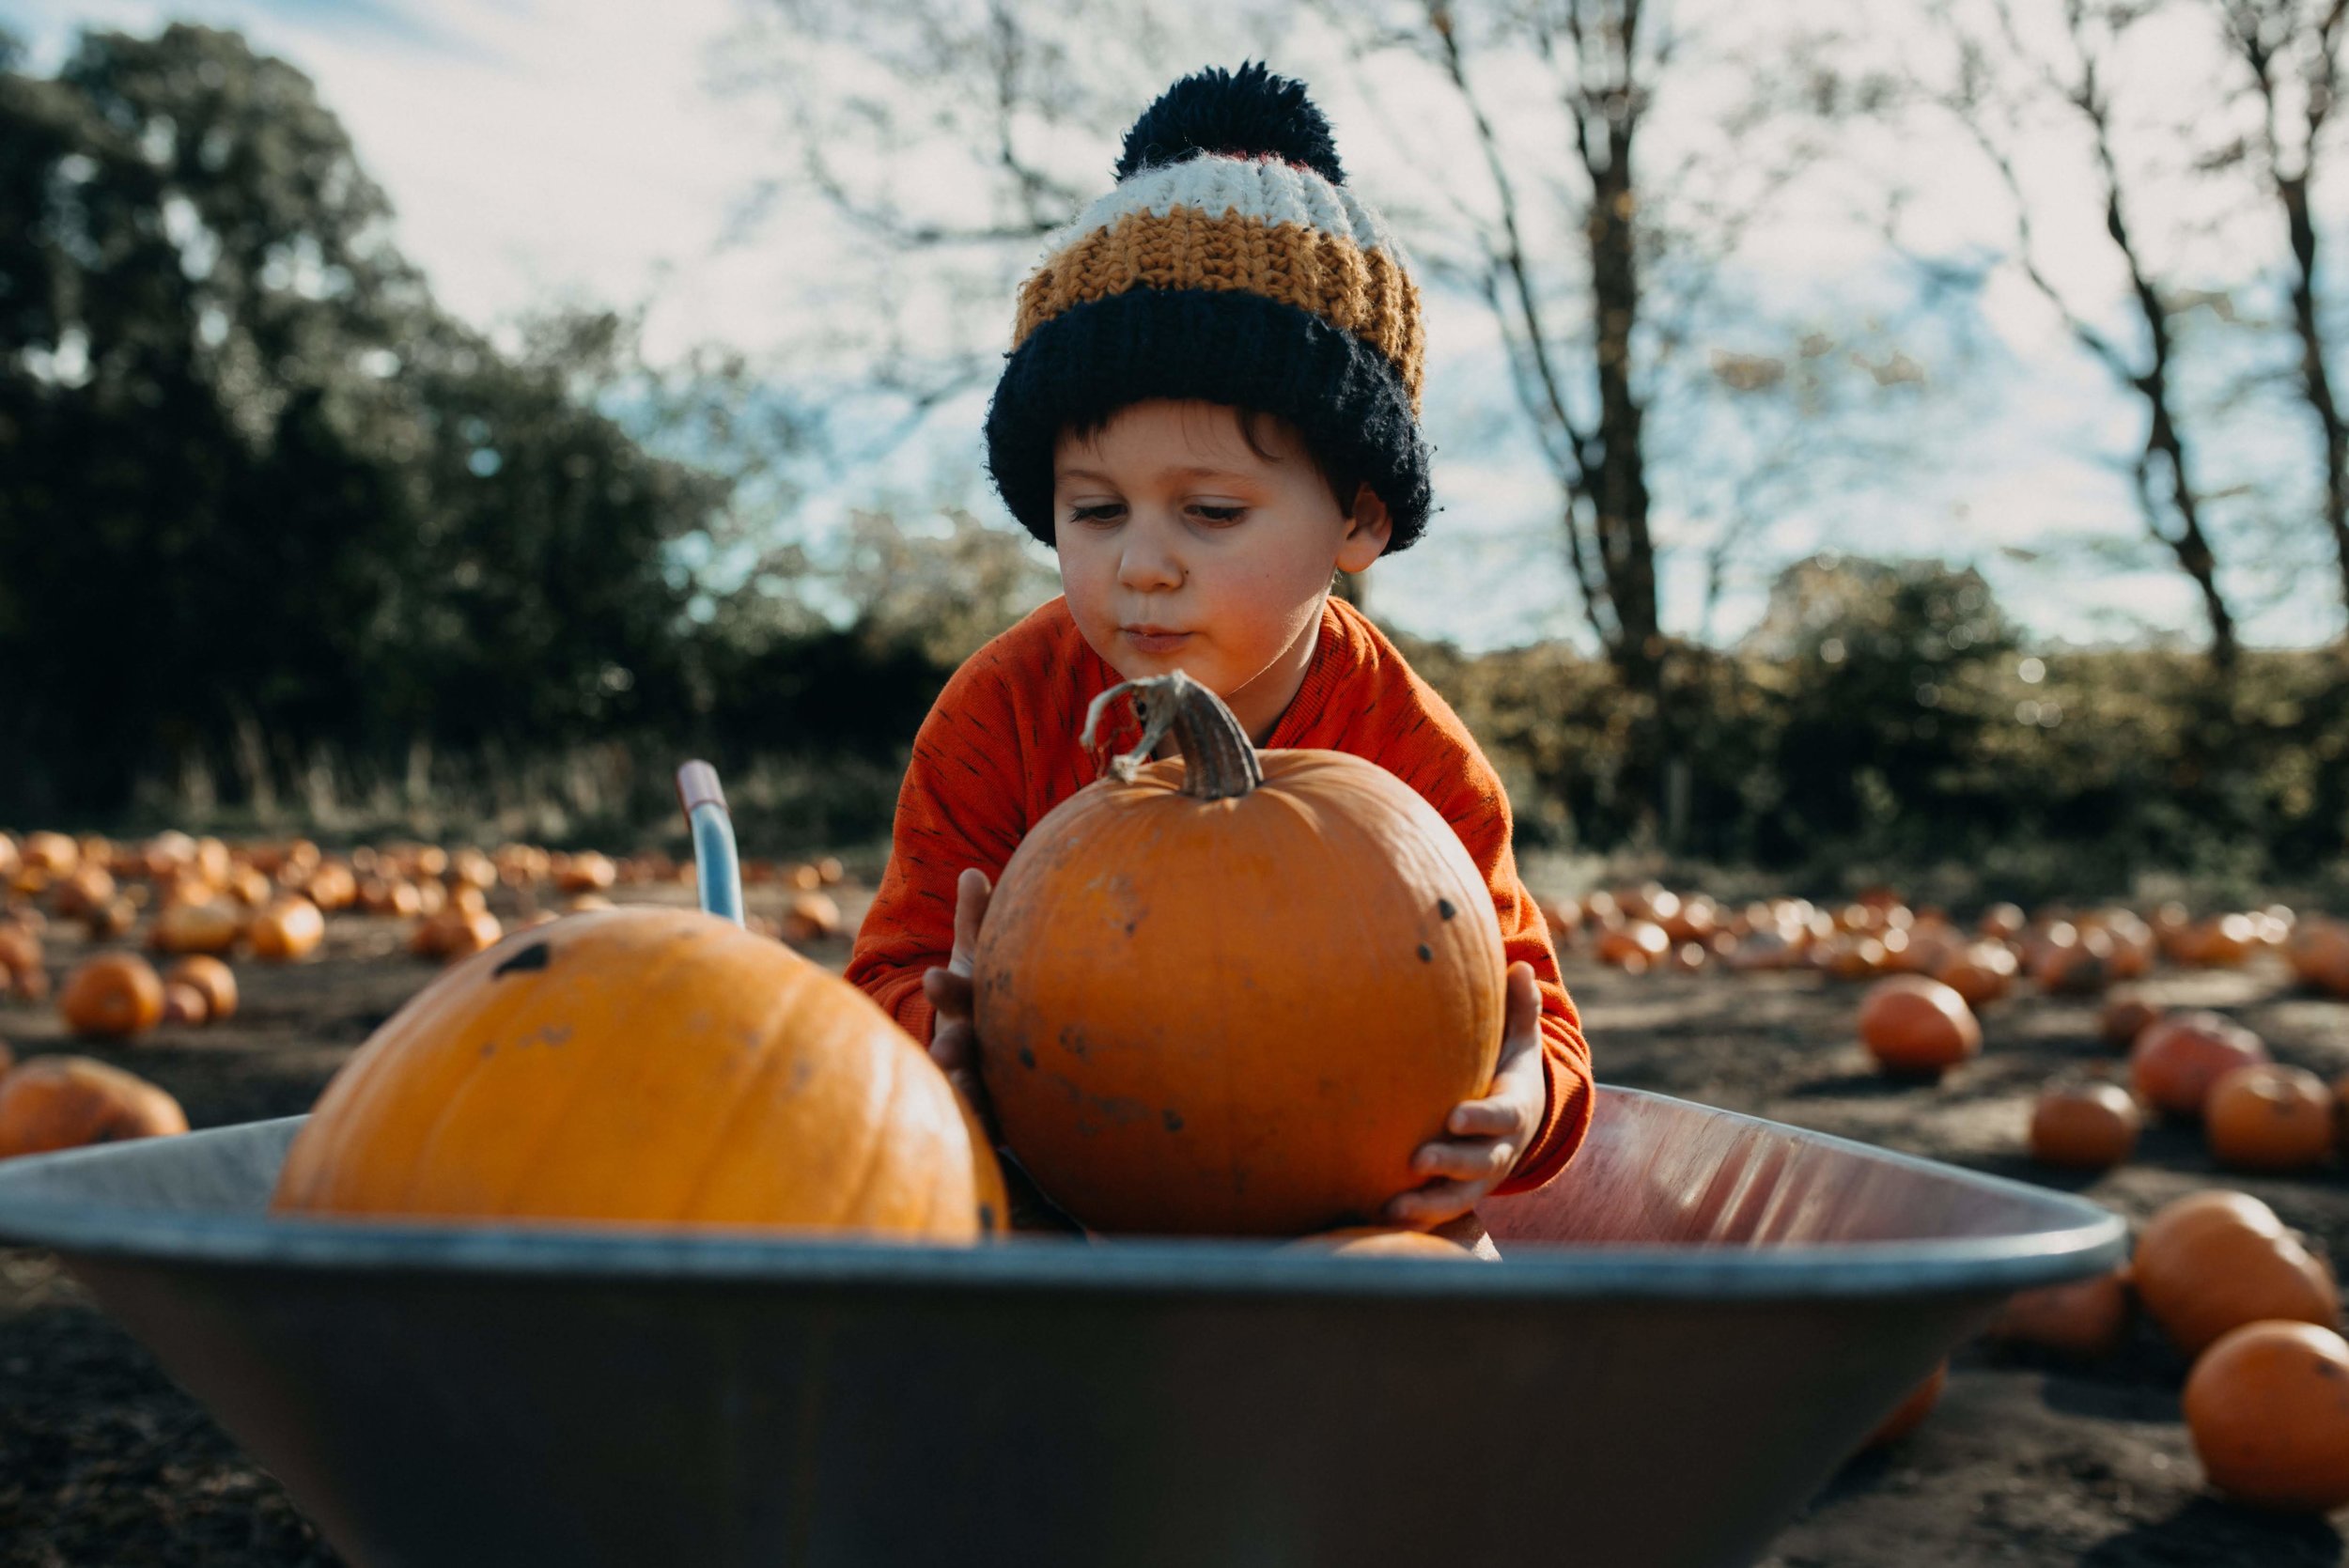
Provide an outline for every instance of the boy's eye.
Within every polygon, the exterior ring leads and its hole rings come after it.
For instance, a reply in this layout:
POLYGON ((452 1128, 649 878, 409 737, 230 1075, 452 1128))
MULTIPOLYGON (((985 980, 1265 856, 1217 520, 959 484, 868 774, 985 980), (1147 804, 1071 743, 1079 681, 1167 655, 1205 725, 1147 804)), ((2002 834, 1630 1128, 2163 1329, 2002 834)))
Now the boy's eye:
POLYGON ((1122 504, 1097 504, 1089 505, 1078 505, 1071 508, 1071 520, 1078 522, 1112 520, 1123 509, 1122 504))
POLYGON ((1207 522, 1221 524, 1237 523, 1246 513, 1246 507, 1236 505, 1196 505, 1190 509, 1207 522))

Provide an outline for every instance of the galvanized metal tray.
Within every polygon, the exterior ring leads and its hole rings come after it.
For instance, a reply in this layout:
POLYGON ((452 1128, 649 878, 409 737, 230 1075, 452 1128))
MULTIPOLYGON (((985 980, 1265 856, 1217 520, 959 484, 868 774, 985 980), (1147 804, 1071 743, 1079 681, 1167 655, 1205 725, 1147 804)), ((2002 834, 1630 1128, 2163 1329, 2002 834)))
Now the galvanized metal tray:
POLYGON ((1344 1258, 1258 1244, 1019 1239, 974 1250, 620 1228, 283 1221, 261 1212, 297 1118, 0 1164, 0 1239, 55 1248, 100 1300, 276 1475, 342 1552, 362 1568, 642 1565, 1376 1565, 1462 1561, 1706 1566, 1748 1562, 1886 1411, 2009 1292, 2102 1271, 2121 1256, 2121 1221, 2079 1199, 1649 1094, 1605 1089, 1587 1147, 1557 1182, 1485 1208, 1505 1264, 1344 1258))

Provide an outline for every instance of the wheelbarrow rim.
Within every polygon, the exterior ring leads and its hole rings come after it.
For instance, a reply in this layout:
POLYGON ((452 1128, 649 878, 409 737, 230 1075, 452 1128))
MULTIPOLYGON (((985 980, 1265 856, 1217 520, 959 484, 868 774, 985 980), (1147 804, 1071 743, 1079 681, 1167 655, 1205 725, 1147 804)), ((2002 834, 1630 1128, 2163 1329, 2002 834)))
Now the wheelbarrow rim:
MULTIPOLYGON (((11 1195, 12 1177, 63 1172, 78 1161, 122 1157, 123 1144, 30 1157, 0 1166, 0 1238, 83 1258, 167 1261, 226 1267, 406 1274, 494 1274, 604 1281, 652 1281, 987 1293, 1034 1291, 1244 1296, 1468 1296, 1509 1298, 1807 1299, 1954 1293, 1996 1295, 2081 1277, 2120 1263, 2127 1234, 2120 1217, 2073 1195, 1836 1137, 1705 1108, 1714 1113, 2027 1203, 2047 1222, 2006 1234, 1782 1245, 1621 1243, 1514 1250, 1507 1268, 1463 1267, 1444 1258, 1346 1257, 1265 1241, 1173 1238, 1066 1239, 1017 1237, 974 1249, 734 1228, 681 1229, 583 1222, 434 1222, 210 1214, 11 1195)), ((300 1116, 180 1135, 194 1140, 234 1138, 300 1125, 300 1116)), ((1667 1100, 1650 1092, 1607 1086, 1607 1095, 1667 1100)))

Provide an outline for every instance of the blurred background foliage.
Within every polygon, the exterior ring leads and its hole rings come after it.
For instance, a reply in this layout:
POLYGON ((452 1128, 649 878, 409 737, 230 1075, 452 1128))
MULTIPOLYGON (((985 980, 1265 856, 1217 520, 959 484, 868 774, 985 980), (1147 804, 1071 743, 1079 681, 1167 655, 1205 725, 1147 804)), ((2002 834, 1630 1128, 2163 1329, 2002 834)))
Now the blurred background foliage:
MULTIPOLYGON (((673 763, 696 753, 720 762, 754 847, 884 846, 904 748, 954 663, 1055 587, 1050 567, 1018 534, 918 505, 862 512, 829 564, 777 551, 734 570, 757 462, 734 460, 753 391, 745 365, 717 354, 681 367, 645 365, 627 316, 591 309, 550 313, 497 341, 446 315, 389 238, 389 207, 307 79, 228 32, 174 24, 150 39, 92 30, 54 75, 34 74, 0 34, 0 822, 125 829, 303 821, 314 832, 413 831, 601 840, 668 831, 673 763)), ((2341 649, 2244 650, 2230 670, 2193 648, 2030 649, 1977 574, 1937 563, 1820 555, 1784 567, 1761 625, 1726 648, 1652 635, 1593 658, 1562 642, 1480 655, 1404 638, 1410 660, 1459 709, 1504 771, 1527 848, 1743 864, 1823 888, 1957 866, 1983 892, 2124 891, 2149 874, 2308 883, 2349 847, 2349 669, 2341 649)), ((801 432, 786 408, 768 435, 787 449, 801 432)))

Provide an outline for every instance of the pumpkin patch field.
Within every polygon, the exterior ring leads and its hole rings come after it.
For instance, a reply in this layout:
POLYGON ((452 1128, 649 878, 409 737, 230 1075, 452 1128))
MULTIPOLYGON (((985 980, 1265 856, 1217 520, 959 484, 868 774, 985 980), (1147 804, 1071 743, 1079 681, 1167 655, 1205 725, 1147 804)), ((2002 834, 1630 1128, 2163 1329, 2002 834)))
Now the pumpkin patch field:
MULTIPOLYGON (((2125 1216, 2141 1243, 2131 1271, 2021 1297, 1896 1413, 1771 1546, 1771 1565, 2349 1563, 2349 1365, 2333 1268, 2349 1254, 2349 1164, 2340 1151, 2349 1028, 2349 938, 2313 912, 2272 909, 1914 909, 1889 893, 1825 908, 1789 899, 1729 908, 1657 886, 1548 891, 1532 865, 1603 1079, 2087 1195, 2125 1216)), ((407 1001, 509 931, 577 910, 686 910, 695 903, 688 871, 667 858, 448 846, 222 845, 178 836, 119 846, 36 833, 11 841, 0 881, 1 1154, 298 1114, 407 1001)), ((322 1564, 338 1560, 282 1492, 44 1252, 0 1250, 0 1564, 169 1563, 322 1564)), ((746 865, 752 931, 839 971, 879 866, 830 860, 746 865)), ((591 915, 568 928, 622 947, 667 929, 652 916, 591 915)), ((1313 1244, 1468 1260, 1448 1243, 1348 1233, 1313 1244)), ((771 947, 726 957, 757 972, 771 947)))

